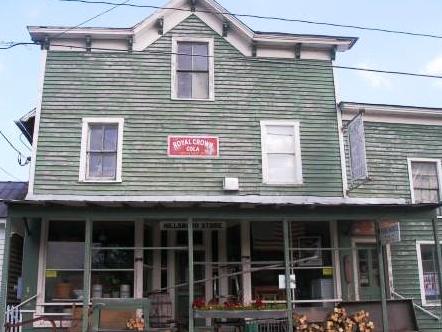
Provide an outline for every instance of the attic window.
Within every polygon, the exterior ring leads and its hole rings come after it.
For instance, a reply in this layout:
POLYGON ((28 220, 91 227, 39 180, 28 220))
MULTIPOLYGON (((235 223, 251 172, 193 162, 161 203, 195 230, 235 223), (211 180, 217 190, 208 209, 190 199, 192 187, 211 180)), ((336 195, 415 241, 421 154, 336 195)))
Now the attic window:
POLYGON ((172 99, 197 100, 214 100, 214 82, 213 53, 213 40, 206 38, 174 38, 172 42, 173 43, 172 62, 172 99))

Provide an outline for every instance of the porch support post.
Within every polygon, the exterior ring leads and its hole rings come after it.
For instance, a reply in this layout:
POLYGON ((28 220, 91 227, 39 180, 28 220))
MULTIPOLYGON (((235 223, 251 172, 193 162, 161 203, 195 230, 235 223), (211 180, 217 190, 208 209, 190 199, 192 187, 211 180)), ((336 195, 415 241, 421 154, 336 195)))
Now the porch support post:
POLYGON ((5 229, 4 255, 3 256, 3 266, 1 284, 1 292, 0 296, 1 300, 0 307, 0 331, 4 331, 5 317, 7 297, 7 291, 9 268, 10 245, 11 241, 11 224, 12 220, 9 216, 6 220, 5 229))
POLYGON ((188 332, 193 332, 194 330, 193 307, 194 297, 194 265, 193 267, 194 262, 193 257, 194 253, 193 246, 193 219, 189 217, 188 222, 188 268, 189 274, 188 278, 189 286, 188 284, 189 290, 189 300, 188 325, 189 325, 188 332))
POLYGON ((87 217, 85 225, 85 237, 84 260, 84 264, 83 287, 83 298, 82 321, 82 332, 87 332, 89 324, 89 305, 90 295, 91 273, 91 261, 92 249, 91 251, 92 243, 92 220, 87 217))
MULTIPOLYGON (((153 291, 161 289, 161 268, 162 264, 161 259, 162 250, 153 250, 153 261, 152 282, 152 289, 153 291)), ((153 247, 162 247, 161 238, 162 240, 161 232, 160 223, 156 221, 153 225, 153 247)))
POLYGON ((379 275, 381 298, 382 316, 383 332, 389 332, 388 313, 387 307, 386 290, 384 263, 383 246, 380 239, 380 221, 376 219, 375 225, 376 241, 378 260, 379 275))
MULTIPOLYGON (((250 246, 251 248, 250 239, 250 221, 242 221, 241 224, 241 255, 242 267, 243 271, 250 271, 251 267, 251 253, 250 246)), ((246 272, 242 274, 243 298, 243 304, 246 305, 251 303, 252 301, 251 272, 246 272)))
POLYGON ((442 312, 442 257, 440 241, 439 232, 439 224, 438 226, 439 219, 440 218, 436 217, 432 219, 433 223, 433 230, 434 240, 436 252, 436 270, 438 274, 438 280, 439 290, 441 305, 441 314, 442 312))
MULTIPOLYGON (((228 278, 224 276, 227 275, 226 265, 220 264, 218 267, 218 275, 225 277, 220 277, 219 282, 219 287, 218 294, 220 299, 220 303, 224 303, 227 297, 228 293, 228 278)), ((226 229, 224 228, 218 231, 218 244, 219 262, 227 262, 227 250, 226 246, 227 244, 226 233, 226 229)))
POLYGON ((283 222, 284 254, 285 268, 285 282, 286 294, 288 322, 288 331, 293 331, 293 310, 291 294, 291 282, 290 263, 291 265, 290 259, 289 236, 289 224, 288 220, 284 219, 283 222))

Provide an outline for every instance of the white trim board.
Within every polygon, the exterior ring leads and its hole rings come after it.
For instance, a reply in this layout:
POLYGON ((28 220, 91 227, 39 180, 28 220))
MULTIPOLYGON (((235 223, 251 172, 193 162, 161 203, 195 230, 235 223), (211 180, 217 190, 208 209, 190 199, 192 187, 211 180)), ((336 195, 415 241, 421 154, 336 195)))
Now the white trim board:
POLYGON ((345 121, 349 121, 362 110, 364 113, 364 122, 394 123, 401 124, 431 125, 436 126, 442 126, 442 109, 433 108, 397 106, 393 105, 375 105, 369 104, 347 103, 344 102, 339 104, 339 108, 342 113, 342 119, 345 121))
POLYGON ((114 203, 123 202, 146 203, 239 203, 262 204, 299 205, 403 205, 407 203, 406 199, 398 198, 386 198, 382 197, 374 198, 356 198, 305 196, 270 196, 248 195, 240 196, 202 195, 186 196, 182 195, 172 196, 146 196, 90 195, 38 195, 29 195, 25 200, 32 201, 87 202, 107 202, 114 203))
POLYGON ((43 90, 45 74, 46 67, 47 51, 43 49, 41 56, 41 63, 39 83, 37 107, 35 115, 34 125, 33 138, 31 158, 31 163, 29 172, 28 195, 32 195, 34 190, 34 184, 36 164, 37 150, 41 113, 43 97, 43 90))
MULTIPOLYGON (((67 45, 72 42, 80 42, 85 45, 86 36, 91 36, 93 42, 99 40, 118 41, 121 48, 121 40, 127 41, 129 37, 134 37, 133 50, 142 51, 161 37, 158 31, 158 19, 163 19, 163 34, 167 33, 191 15, 195 15, 222 37, 223 31, 223 25, 226 20, 229 25, 228 35, 223 38, 245 56, 252 56, 252 44, 256 43, 275 50, 274 57, 287 57, 277 53, 279 49, 286 48, 294 59, 295 55, 294 45, 302 45, 301 58, 331 60, 331 50, 345 51, 351 48, 358 38, 347 37, 266 33, 256 33, 244 24, 215 1, 211 0, 201 0, 197 2, 195 14, 190 11, 190 3, 186 0, 173 0, 133 27, 120 29, 110 28, 86 28, 70 29, 66 27, 43 27, 33 26, 28 28, 33 41, 43 41, 45 37, 54 38, 51 43, 67 45), (63 32, 63 39, 56 38, 63 32), (167 8, 178 8, 183 10, 176 10, 167 8)), ((111 49, 114 45, 107 43, 111 49)))

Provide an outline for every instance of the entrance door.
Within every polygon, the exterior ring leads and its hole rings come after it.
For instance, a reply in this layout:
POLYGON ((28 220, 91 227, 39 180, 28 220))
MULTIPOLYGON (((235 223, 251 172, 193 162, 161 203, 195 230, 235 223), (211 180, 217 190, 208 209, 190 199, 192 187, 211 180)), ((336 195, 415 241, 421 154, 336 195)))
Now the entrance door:
POLYGON ((379 269, 376 245, 372 243, 355 243, 355 248, 356 280, 357 294, 358 300, 374 300, 380 298, 380 292, 379 269))

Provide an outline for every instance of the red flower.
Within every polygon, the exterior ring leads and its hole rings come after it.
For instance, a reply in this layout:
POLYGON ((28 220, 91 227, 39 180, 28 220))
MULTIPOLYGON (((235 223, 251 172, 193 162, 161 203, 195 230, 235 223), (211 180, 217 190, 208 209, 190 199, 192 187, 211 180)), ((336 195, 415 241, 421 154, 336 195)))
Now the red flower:
POLYGON ((259 299, 256 299, 255 304, 254 303, 255 308, 259 309, 263 309, 266 305, 261 298, 257 298, 259 299))
POLYGON ((194 300, 192 306, 193 309, 201 309, 206 306, 205 301, 203 298, 198 298, 194 300))

